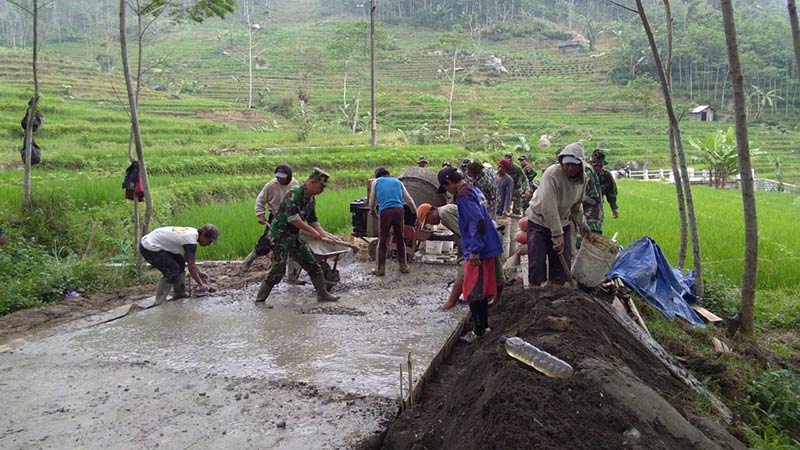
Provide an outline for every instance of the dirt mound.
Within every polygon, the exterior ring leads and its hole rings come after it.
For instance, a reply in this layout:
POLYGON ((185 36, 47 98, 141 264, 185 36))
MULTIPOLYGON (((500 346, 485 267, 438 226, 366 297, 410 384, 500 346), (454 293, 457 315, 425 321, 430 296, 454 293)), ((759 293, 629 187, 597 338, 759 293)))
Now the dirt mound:
POLYGON ((695 394, 666 370, 665 366, 607 312, 597 300, 567 289, 522 290, 515 286, 508 290, 503 303, 490 309, 491 332, 472 345, 459 343, 426 385, 416 406, 402 414, 390 427, 382 444, 382 449, 537 449, 605 449, 620 448, 643 449, 745 449, 743 445, 733 437, 715 420, 698 416, 690 407, 695 394), (566 380, 549 378, 507 355, 498 338, 502 335, 516 335, 572 364, 575 374, 566 380))

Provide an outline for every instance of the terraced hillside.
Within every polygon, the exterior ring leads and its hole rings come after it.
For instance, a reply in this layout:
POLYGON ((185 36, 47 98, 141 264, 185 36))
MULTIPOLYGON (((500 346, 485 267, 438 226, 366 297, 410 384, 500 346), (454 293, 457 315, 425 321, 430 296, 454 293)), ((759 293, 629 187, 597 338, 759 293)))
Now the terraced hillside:
MULTIPOLYGON (((253 34, 255 52, 260 56, 254 72, 254 111, 245 110, 248 92, 246 25, 235 20, 213 21, 195 27, 164 24, 144 51, 151 69, 145 77, 144 110, 154 113, 227 122, 245 129, 291 131, 298 127, 297 95, 302 91, 309 101, 315 129, 327 135, 345 135, 352 126, 355 99, 360 85, 355 63, 348 72, 347 95, 343 97, 344 71, 336 65, 325 48, 342 18, 287 22, 293 14, 275 10, 273 18, 260 21, 264 28, 253 34), (283 102, 283 115, 268 113, 283 102), (347 117, 340 111, 346 99, 347 117)), ((535 143, 540 134, 553 133, 556 147, 578 139, 610 150, 612 166, 621 166, 632 160, 657 168, 668 166, 665 120, 648 117, 622 95, 621 88, 605 79, 612 47, 606 42, 595 53, 559 54, 555 41, 516 38, 499 42, 464 40, 457 61, 457 82, 454 95, 452 143, 474 150, 499 150, 516 145, 520 135, 535 143), (490 54, 499 56, 509 73, 497 74, 485 64, 490 54)), ((429 30, 397 26, 384 26, 392 50, 380 51, 377 66, 379 131, 383 142, 405 141, 423 144, 446 141, 450 84, 446 74, 453 62, 448 49, 439 43, 441 35, 429 30)), ((41 78, 47 93, 84 100, 116 102, 124 93, 118 72, 99 73, 92 56, 106 51, 99 47, 90 51, 81 44, 48 45, 41 78)), ((787 182, 800 182, 800 157, 795 150, 798 132, 774 126, 756 126, 751 129, 752 146, 782 159, 787 182)), ((0 83, 21 87, 29 85, 28 54, 5 51, 0 54, 0 83)), ((357 131, 363 133, 368 123, 368 80, 363 69, 357 131)), ((684 137, 704 137, 708 132, 728 124, 684 121, 684 137)), ((773 162, 765 155, 754 163, 760 176, 773 177, 773 162)), ((542 164, 549 160, 551 151, 534 149, 542 164)), ((347 139, 366 144, 367 137, 359 133, 347 139)), ((258 142, 271 147, 268 139, 258 142)), ((695 105, 685 103, 684 110, 695 105)))

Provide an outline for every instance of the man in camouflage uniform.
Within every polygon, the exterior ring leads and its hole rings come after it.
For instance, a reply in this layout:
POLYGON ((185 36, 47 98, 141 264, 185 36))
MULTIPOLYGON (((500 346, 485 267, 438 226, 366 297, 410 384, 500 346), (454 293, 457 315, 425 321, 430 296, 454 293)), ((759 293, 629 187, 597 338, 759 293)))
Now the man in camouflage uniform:
POLYGON ((584 165, 583 168, 585 176, 585 188, 583 202, 583 209, 587 224, 591 232, 602 234, 604 215, 601 190, 599 178, 593 168, 589 165, 584 165))
POLYGON ((256 298, 256 302, 266 301, 274 286, 280 283, 286 270, 287 261, 290 257, 299 264, 308 274, 316 291, 319 301, 337 301, 338 297, 331 295, 327 290, 322 270, 306 243, 306 239, 316 239, 335 244, 335 239, 323 229, 318 220, 315 210, 315 196, 323 193, 330 175, 316 167, 309 177, 302 185, 292 189, 281 202, 270 228, 269 237, 272 244, 272 266, 266 278, 261 285, 256 298), (300 231, 304 231, 304 236, 300 236, 300 231))
POLYGON ((525 155, 519 155, 518 160, 525 176, 528 179, 531 196, 538 186, 534 180, 538 173, 534 167, 530 163, 525 155))
POLYGON ((467 167, 472 161, 472 160, 468 158, 464 158, 461 163, 460 167, 458 171, 462 178, 467 179, 468 177, 467 171, 467 167))
POLYGON ((498 193, 494 175, 490 168, 486 168, 479 161, 472 161, 467 166, 468 179, 471 180, 472 184, 480 190, 484 195, 487 201, 490 214, 494 218, 496 214, 498 193))
POLYGON ((522 214, 527 206, 527 202, 530 198, 530 188, 528 180, 521 167, 513 162, 513 153, 506 153, 504 158, 511 162, 511 169, 508 173, 514 183, 514 187, 512 197, 512 213, 518 215, 522 214))
POLYGON ((609 171, 604 169, 606 162, 606 154, 604 150, 598 148, 593 153, 589 163, 595 171, 599 179, 599 184, 601 188, 601 194, 606 197, 608 202, 611 207, 613 216, 615 219, 619 217, 617 202, 617 188, 613 176, 609 171))

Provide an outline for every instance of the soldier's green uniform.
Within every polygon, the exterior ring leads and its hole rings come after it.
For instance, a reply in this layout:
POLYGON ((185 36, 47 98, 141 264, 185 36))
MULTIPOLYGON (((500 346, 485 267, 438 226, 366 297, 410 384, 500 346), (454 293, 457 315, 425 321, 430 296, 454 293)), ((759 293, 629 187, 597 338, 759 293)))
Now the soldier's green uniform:
POLYGON ((488 204, 487 208, 488 208, 492 217, 496 215, 498 193, 493 174, 485 168, 482 168, 475 179, 473 181, 473 185, 479 189, 480 189, 486 199, 488 204))
POLYGON ((602 165, 599 170, 595 169, 595 171, 598 177, 601 195, 605 197, 611 207, 612 211, 618 211, 617 200, 617 193, 618 195, 616 184, 612 174, 607 170, 601 167, 607 165, 605 151, 602 149, 596 149, 593 153, 590 163, 598 162, 602 165))
POLYGON ((269 236, 272 246, 272 265, 266 280, 274 284, 278 284, 284 276, 288 257, 291 257, 311 276, 322 271, 316 262, 308 246, 299 233, 299 229, 290 223, 295 220, 302 220, 313 227, 319 223, 315 211, 315 198, 306 194, 306 186, 302 185, 292 189, 283 200, 280 205, 271 225, 269 236))
POLYGON ((520 166, 512 162, 512 168, 509 174, 514 182, 514 191, 512 196, 513 210, 514 214, 522 214, 527 206, 524 197, 522 196, 530 192, 530 187, 528 179, 520 166))
POLYGON ((606 198, 613 212, 618 210, 617 201, 617 188, 612 174, 607 170, 603 169, 597 174, 598 176, 601 188, 601 192, 606 198))
POLYGON ((328 293, 322 270, 316 261, 304 238, 300 234, 300 229, 290 222, 301 220, 316 229, 319 224, 315 209, 315 194, 309 191, 309 182, 313 180, 319 181, 323 187, 318 193, 322 192, 328 181, 329 175, 320 169, 315 168, 306 183, 291 190, 281 202, 271 224, 269 235, 272 245, 272 266, 267 276, 261 285, 256 297, 256 302, 262 302, 266 300, 274 286, 280 282, 285 272, 287 261, 290 257, 295 261, 308 273, 320 301, 335 301, 339 298, 328 293))
POLYGON ((536 190, 536 185, 534 180, 538 173, 531 165, 529 165, 523 168, 522 167, 523 172, 528 180, 530 188, 532 192, 536 190))
POLYGON ((588 165, 584 165, 584 170, 586 178, 586 182, 583 201, 583 209, 587 224, 591 231, 602 234, 603 223, 604 219, 604 214, 600 182, 599 178, 593 168, 588 165))

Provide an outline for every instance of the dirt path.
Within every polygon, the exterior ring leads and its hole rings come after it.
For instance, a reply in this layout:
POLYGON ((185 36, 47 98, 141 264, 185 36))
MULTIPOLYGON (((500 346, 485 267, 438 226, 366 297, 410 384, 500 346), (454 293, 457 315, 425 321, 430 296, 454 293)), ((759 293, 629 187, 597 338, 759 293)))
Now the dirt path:
POLYGON ((278 286, 266 306, 252 303, 258 283, 224 290, 209 298, 181 300, 131 314, 121 319, 85 328, 61 326, 41 332, 0 352, 0 395, 4 400, 4 414, 0 416, 0 448, 160 448, 314 449, 345 448, 382 431, 397 412, 397 366, 411 352, 416 362, 414 375, 418 377, 466 311, 438 311, 452 267, 414 265, 412 276, 400 276, 393 267, 383 280, 370 277, 364 262, 342 267, 342 299, 336 304, 316 303, 311 286, 278 286))

